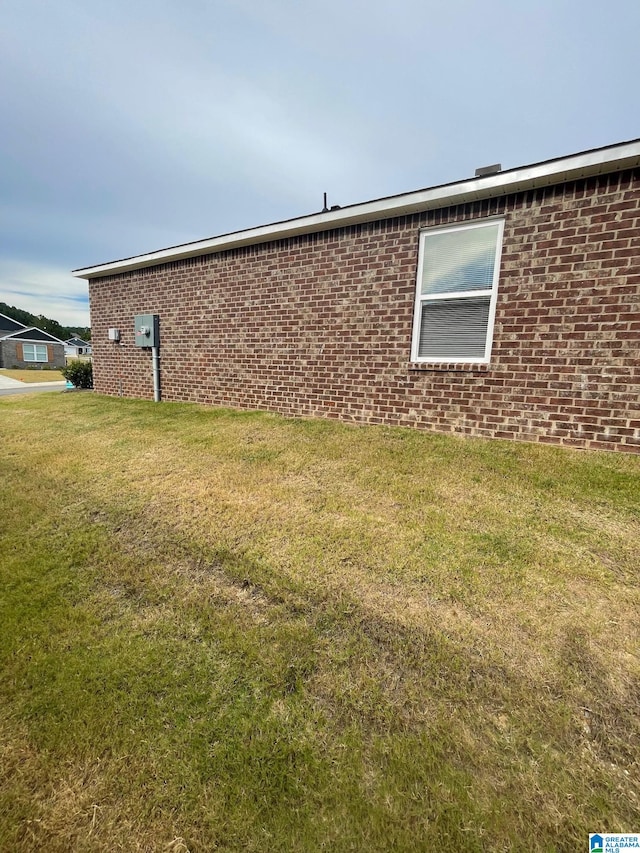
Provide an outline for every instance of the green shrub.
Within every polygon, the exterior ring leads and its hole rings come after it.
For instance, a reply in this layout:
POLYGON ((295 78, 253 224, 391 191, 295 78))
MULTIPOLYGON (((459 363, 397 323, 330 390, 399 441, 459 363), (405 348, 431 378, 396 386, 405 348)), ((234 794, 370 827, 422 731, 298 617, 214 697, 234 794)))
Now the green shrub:
POLYGON ((92 363, 75 360, 69 363, 66 367, 61 368, 61 374, 77 388, 89 389, 93 388, 93 384, 92 363))

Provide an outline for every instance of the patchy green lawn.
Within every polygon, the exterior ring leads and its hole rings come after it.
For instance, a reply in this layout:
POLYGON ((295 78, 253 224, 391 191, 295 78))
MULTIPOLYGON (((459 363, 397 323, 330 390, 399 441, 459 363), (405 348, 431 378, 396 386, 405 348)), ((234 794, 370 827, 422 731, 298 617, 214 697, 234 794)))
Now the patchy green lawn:
POLYGON ((638 544, 640 540, 640 458, 511 443, 466 441, 401 429, 348 427, 337 423, 70 394, 0 399, 0 850, 15 851, 392 851, 586 850, 588 832, 640 830, 640 698, 638 544))

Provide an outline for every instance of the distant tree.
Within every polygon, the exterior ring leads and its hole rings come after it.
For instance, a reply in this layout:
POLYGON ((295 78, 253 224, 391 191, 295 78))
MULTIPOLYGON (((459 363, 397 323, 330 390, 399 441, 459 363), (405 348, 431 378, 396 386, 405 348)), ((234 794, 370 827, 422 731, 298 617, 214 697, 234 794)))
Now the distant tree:
POLYGON ((10 306, 4 302, 0 302, 0 313, 15 320, 20 323, 29 326, 35 325, 33 321, 36 319, 33 315, 26 311, 19 309, 14 306, 10 306))
POLYGON ((62 340, 67 340, 70 336, 68 328, 64 327, 58 322, 42 315, 38 315, 36 323, 34 323, 37 327, 62 340))
POLYGON ((88 327, 73 327, 68 330, 72 333, 69 337, 77 337, 85 341, 90 342, 91 340, 91 329, 88 327))
POLYGON ((91 330, 87 327, 65 327, 57 321, 46 317, 43 315, 34 315, 27 311, 11 306, 4 302, 0 302, 0 313, 17 321, 27 326, 39 328, 64 341, 72 337, 79 337, 84 340, 91 341, 91 330))

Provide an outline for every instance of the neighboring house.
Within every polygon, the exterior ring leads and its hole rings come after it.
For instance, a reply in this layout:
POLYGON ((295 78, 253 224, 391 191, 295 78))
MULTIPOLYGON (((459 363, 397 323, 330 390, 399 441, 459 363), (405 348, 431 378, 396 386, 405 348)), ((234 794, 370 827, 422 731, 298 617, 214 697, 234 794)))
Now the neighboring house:
POLYGON ((73 274, 89 280, 95 389, 101 393, 153 398, 151 353, 134 340, 134 316, 143 314, 159 316, 160 376, 163 399, 277 411, 286 415, 332 417, 351 422, 414 426, 449 433, 632 451, 640 450, 639 378, 640 365, 640 139, 503 172, 495 171, 450 184, 332 210, 79 270, 73 274))
POLYGON ((66 363, 65 358, 65 347, 62 341, 46 332, 34 327, 27 327, 19 322, 0 314, 0 367, 8 368, 43 367, 64 367, 66 363))
POLYGON ((91 344, 79 338, 75 337, 64 342, 65 344, 65 356, 72 358, 78 358, 76 357, 91 355, 91 344))

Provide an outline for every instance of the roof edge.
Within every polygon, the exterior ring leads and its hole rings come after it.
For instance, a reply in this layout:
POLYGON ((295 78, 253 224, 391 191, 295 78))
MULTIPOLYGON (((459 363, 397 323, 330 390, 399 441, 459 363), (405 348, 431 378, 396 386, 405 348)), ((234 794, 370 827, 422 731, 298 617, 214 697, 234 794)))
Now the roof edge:
POLYGON ((196 241, 132 257, 72 271, 73 276, 87 280, 241 247, 383 219, 494 197, 640 166, 640 139, 637 139, 480 177, 465 180, 346 206, 336 210, 318 213, 196 241))
POLYGON ((0 318, 3 318, 22 327, 22 329, 26 329, 28 327, 27 326, 14 318, 10 317, 7 315, 0 313, 0 318))
MULTIPOLYGON (((23 335, 28 332, 35 331, 48 336, 51 342, 64 344, 64 341, 52 335, 47 331, 34 326, 28 327, 25 326, 24 328, 11 332, 0 337, 1 340, 7 340, 19 335, 23 335)), ((34 339, 24 338, 25 342, 47 343, 41 339, 33 338, 34 339)))

